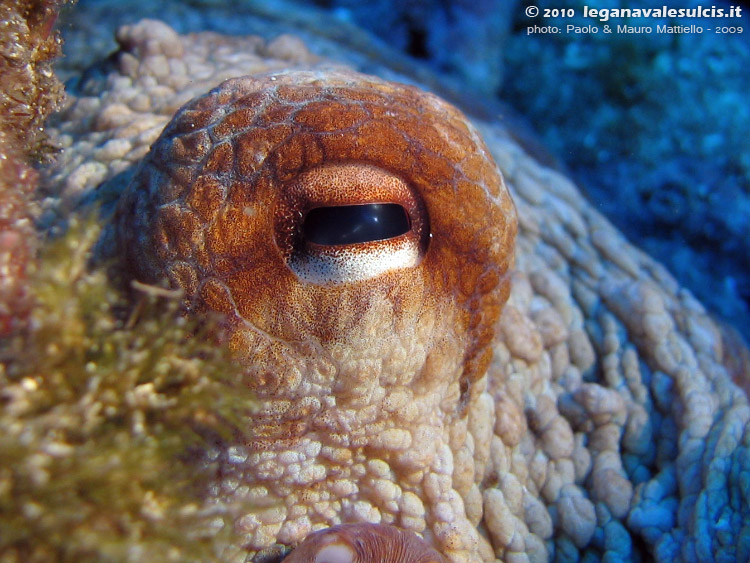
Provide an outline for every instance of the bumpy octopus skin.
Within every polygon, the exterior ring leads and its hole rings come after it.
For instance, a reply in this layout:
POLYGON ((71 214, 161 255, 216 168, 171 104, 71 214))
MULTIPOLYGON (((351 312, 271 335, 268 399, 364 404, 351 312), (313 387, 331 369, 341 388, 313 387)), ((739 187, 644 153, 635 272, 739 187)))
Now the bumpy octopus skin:
POLYGON ((349 72, 288 71, 264 76, 232 79, 184 106, 161 134, 121 200, 115 219, 119 250, 137 279, 153 283, 165 277, 184 291, 189 312, 218 311, 226 318, 229 345, 246 368, 247 384, 255 390, 263 405, 247 422, 253 439, 226 449, 226 468, 216 489, 217 497, 264 501, 270 508, 249 514, 237 523, 251 552, 276 544, 296 545, 314 530, 349 522, 386 523, 421 534, 452 561, 492 559, 492 550, 477 530, 483 513, 466 509, 464 499, 481 508, 480 474, 472 475, 476 457, 486 460, 488 444, 476 444, 468 428, 470 415, 480 401, 498 319, 508 295, 517 222, 513 203, 488 150, 472 125, 453 106, 415 88, 349 72))

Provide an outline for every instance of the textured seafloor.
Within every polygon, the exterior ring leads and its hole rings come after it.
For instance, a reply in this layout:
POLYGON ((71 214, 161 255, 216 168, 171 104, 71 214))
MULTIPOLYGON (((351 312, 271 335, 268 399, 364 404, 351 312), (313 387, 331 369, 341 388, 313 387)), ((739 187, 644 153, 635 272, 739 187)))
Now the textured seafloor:
MULTIPOLYGON (((503 315, 491 376, 468 425, 480 453, 457 458, 452 482, 465 500, 466 512, 440 505, 441 499, 409 499, 411 526, 422 526, 421 512, 475 526, 480 520, 487 539, 480 547, 456 549, 454 557, 546 560, 552 554, 559 558, 692 560, 747 558, 750 548, 747 482, 750 410, 746 395, 730 381, 744 372, 733 363, 737 351, 698 301, 659 264, 629 244, 584 198, 569 180, 535 160, 501 121, 476 120, 514 195, 520 218, 517 265, 512 295, 503 315)), ((47 183, 48 194, 40 220, 46 226, 62 225, 69 214, 93 201, 111 203, 174 110, 191 96, 204 92, 224 77, 269 69, 333 64, 310 54, 318 52, 368 72, 406 79, 386 65, 379 47, 370 51, 338 46, 335 30, 319 23, 326 33, 310 32, 311 15, 300 25, 307 49, 296 39, 269 41, 209 35, 179 37, 162 26, 132 27, 119 33, 124 52, 87 72, 54 128, 64 149, 47 183)), ((246 519, 249 546, 261 548, 280 534, 292 543, 314 527, 335 523, 335 517, 317 515, 315 523, 293 514, 307 509, 302 506, 246 519)), ((271 37, 295 27, 282 17, 245 20, 205 6, 199 11, 167 4, 150 9, 194 26, 232 20, 231 29, 258 30, 271 37)), ((398 481, 378 463, 362 468, 367 478, 383 481, 376 491, 363 496, 356 516, 390 522, 401 517, 383 495, 401 495, 398 481)), ((230 477, 250 475, 254 457, 235 449, 222 460, 230 477)), ((279 464, 287 478, 300 484, 301 466, 316 470, 323 461, 306 453, 296 465, 279 464)), ((224 495, 247 494, 231 477, 221 484, 224 495)), ((92 25, 104 27, 96 10, 89 15, 92 25)), ((75 12, 79 26, 87 20, 84 12, 75 12)))

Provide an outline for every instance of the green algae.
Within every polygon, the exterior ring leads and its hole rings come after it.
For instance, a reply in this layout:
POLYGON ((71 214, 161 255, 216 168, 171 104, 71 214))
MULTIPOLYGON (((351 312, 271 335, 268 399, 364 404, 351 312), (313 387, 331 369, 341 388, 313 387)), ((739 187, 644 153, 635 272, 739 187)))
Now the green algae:
POLYGON ((137 315, 130 313, 103 269, 89 270, 88 261, 99 230, 93 222, 72 221, 70 233, 48 245, 32 278, 31 293, 35 303, 27 330, 4 341, 0 348, 0 460, 0 562, 69 561, 208 561, 221 559, 226 546, 237 543, 231 524, 244 507, 211 503, 203 498, 217 471, 212 455, 228 440, 242 441, 247 413, 254 399, 242 383, 242 371, 212 336, 218 325, 210 320, 198 324, 179 315, 179 299, 160 296, 163 292, 145 293, 137 315))

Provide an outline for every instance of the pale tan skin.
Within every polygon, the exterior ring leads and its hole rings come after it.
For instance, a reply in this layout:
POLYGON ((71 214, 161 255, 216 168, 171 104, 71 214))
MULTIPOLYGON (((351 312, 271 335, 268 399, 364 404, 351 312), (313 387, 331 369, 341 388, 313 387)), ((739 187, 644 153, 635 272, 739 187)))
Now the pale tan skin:
POLYGON ((136 277, 150 283, 165 277, 185 291, 189 312, 212 310, 225 314, 231 348, 247 369, 247 384, 256 391, 264 406, 248 420, 252 441, 228 447, 217 497, 262 501, 266 507, 237 522, 251 553, 277 543, 295 546, 314 530, 342 523, 383 522, 421 534, 453 562, 492 558, 492 549, 476 528, 482 520, 481 489, 490 443, 473 438, 469 415, 488 409, 484 386, 497 320, 508 296, 516 223, 514 206, 493 161, 475 130, 455 108, 419 90, 352 73, 287 72, 268 77, 234 79, 182 109, 158 140, 120 203, 116 219, 120 248, 136 277), (314 206, 395 202, 408 211, 412 229, 398 238, 321 249, 300 239, 301 217, 314 206))

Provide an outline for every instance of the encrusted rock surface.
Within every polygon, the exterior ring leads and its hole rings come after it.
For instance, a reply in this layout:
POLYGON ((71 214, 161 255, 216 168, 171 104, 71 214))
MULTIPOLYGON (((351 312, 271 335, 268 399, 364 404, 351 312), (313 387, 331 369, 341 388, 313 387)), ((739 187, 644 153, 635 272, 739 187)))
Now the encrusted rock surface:
MULTIPOLYGON (((403 491, 386 462, 337 459, 335 451, 325 452, 336 463, 346 463, 361 474, 355 482, 342 481, 336 495, 348 499, 348 520, 393 522, 421 533, 425 527, 425 507, 439 497, 451 500, 430 510, 450 523, 478 525, 479 538, 444 549, 452 560, 544 561, 589 556, 611 560, 653 556, 663 561, 747 560, 750 556, 750 517, 747 481, 750 409, 746 396, 729 378, 723 335, 701 306, 663 267, 633 247, 584 200, 574 185, 563 176, 538 164, 514 142, 502 123, 476 122, 497 162, 514 197, 520 224, 511 296, 503 312, 494 359, 466 421, 467 434, 458 452, 439 443, 442 476, 434 479, 433 497, 421 498, 403 491), (357 501, 360 484, 369 482, 374 500, 357 501)), ((59 225, 64 214, 90 201, 111 202, 175 110, 192 96, 204 93, 227 77, 289 67, 321 68, 331 63, 314 58, 294 37, 281 38, 268 44, 253 38, 225 38, 211 33, 181 37, 163 23, 146 22, 120 30, 121 51, 110 74, 70 101, 59 120, 57 135, 66 150, 49 176, 43 221, 49 226, 59 225)), ((313 530, 339 523, 341 504, 323 503, 316 517, 296 520, 292 508, 270 507, 242 519, 250 549, 260 549, 277 541, 296 543, 313 530)), ((327 468, 314 443, 289 453, 286 465, 267 468, 295 478, 302 487, 327 468)), ((263 496, 264 491, 233 478, 232 469, 263 453, 249 453, 239 445, 223 453, 228 477, 217 485, 217 495, 263 496)), ((397 448, 401 436, 385 434, 382 439, 397 448)), ((297 498, 306 515, 308 499, 297 498)))
POLYGON ((45 119, 59 106, 63 96, 62 86, 52 71, 52 60, 60 54, 60 38, 52 29, 61 1, 51 0, 39 2, 12 0, 0 4, 0 310, 0 337, 5 337, 24 323, 30 306, 25 285, 28 273, 36 248, 36 235, 31 219, 32 195, 39 179, 31 164, 33 160, 39 160, 48 149, 43 127, 45 119))

